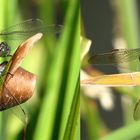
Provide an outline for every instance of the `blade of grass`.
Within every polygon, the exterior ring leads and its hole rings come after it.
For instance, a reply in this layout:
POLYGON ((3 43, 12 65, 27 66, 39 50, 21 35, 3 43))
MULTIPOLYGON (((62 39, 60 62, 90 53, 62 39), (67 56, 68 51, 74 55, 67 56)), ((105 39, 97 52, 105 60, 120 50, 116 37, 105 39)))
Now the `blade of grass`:
MULTIPOLYGON (((38 139, 45 140, 63 138, 65 133, 66 128, 69 118, 72 106, 74 102, 74 98, 75 94, 79 94, 75 90, 79 76, 80 63, 79 58, 79 52, 80 54, 79 45, 80 41, 79 40, 80 36, 78 35, 79 29, 79 1, 77 0, 73 0, 69 2, 69 8, 68 12, 66 16, 66 20, 61 40, 55 50, 55 57, 50 68, 50 71, 48 77, 46 93, 43 99, 42 104, 41 110, 34 135, 34 140, 40 140, 38 139)), ((76 130, 67 129, 70 133, 74 134, 73 130, 74 131, 78 131, 75 129, 76 130)), ((76 107, 77 109, 78 103, 74 108, 76 107)), ((77 112, 75 114, 77 117, 77 112)), ((74 125, 75 127, 75 122, 74 125)))
MULTIPOLYGON (((68 139, 72 140, 76 139, 74 140, 79 140, 77 138, 79 137, 77 136, 81 133, 80 132, 79 129, 80 131, 79 126, 80 124, 77 123, 80 121, 80 115, 79 117, 80 113, 79 114, 80 110, 79 112, 80 106, 80 101, 79 94, 80 90, 79 92, 80 87, 79 83, 79 79, 78 78, 77 84, 77 88, 75 92, 75 95, 74 95, 72 104, 69 115, 66 127, 64 133, 65 131, 64 138, 62 139, 68 140, 68 139), (77 133, 75 132, 79 132, 80 133, 77 133)), ((59 139, 61 140, 63 135, 60 133, 60 137, 59 139)), ((65 124, 63 125, 62 123, 62 127, 66 125, 65 124)), ((60 132, 62 132, 61 130, 60 132)), ((79 139, 80 140, 80 137, 79 139)))

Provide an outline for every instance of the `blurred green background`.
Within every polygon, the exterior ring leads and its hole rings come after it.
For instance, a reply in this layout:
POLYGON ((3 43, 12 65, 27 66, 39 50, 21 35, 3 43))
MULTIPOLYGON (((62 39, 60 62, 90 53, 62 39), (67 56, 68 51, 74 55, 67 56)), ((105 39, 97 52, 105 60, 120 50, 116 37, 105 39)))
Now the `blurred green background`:
MULTIPOLYGON (((106 140, 110 140, 114 139, 121 140, 136 140, 140 139, 140 121, 134 121, 133 115, 134 109, 136 102, 140 97, 140 87, 132 87, 108 88, 100 86, 101 87, 94 86, 83 86, 81 92, 81 140, 95 140, 99 139, 106 140)), ((81 0, 82 30, 83 36, 84 36, 92 41, 92 44, 88 56, 91 55, 110 51, 117 47, 117 49, 126 48, 131 49, 140 47, 139 34, 139 26, 140 6, 140 2, 133 0, 116 0, 112 1, 106 0, 107 1, 99 0, 89 0, 87 1, 81 0)), ((139 71, 139 60, 135 61, 127 63, 127 69, 113 66, 94 66, 96 65, 89 66, 85 66, 82 62, 82 70, 91 76, 90 74, 96 75, 97 74, 107 74, 139 71)))
POLYGON ((30 140, 67 140, 80 139, 79 114, 79 73, 80 65, 79 58, 80 54, 79 41, 80 36, 79 5, 79 0, 31 0, 27 1, 21 0, 0 0, 0 30, 1 30, 7 27, 31 18, 38 18, 44 21, 44 25, 50 25, 54 24, 63 26, 63 28, 59 35, 59 39, 54 36, 43 36, 43 39, 40 40, 25 59, 22 65, 23 68, 37 75, 37 83, 35 92, 33 96, 30 100, 23 104, 22 103, 22 107, 26 112, 29 119, 25 134, 23 131, 25 130, 25 125, 21 122, 24 116, 20 116, 22 111, 19 109, 15 109, 16 115, 13 115, 12 111, 6 111, 0 112, 0 140, 19 140, 23 139, 30 140))

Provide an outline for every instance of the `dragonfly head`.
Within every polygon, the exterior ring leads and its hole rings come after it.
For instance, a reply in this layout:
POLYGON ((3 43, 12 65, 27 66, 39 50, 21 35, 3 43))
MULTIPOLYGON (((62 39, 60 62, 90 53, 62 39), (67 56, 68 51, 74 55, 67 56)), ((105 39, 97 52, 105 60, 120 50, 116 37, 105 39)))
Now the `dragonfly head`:
POLYGON ((1 42, 0 45, 0 57, 5 57, 10 55, 11 50, 7 43, 5 42, 1 42))

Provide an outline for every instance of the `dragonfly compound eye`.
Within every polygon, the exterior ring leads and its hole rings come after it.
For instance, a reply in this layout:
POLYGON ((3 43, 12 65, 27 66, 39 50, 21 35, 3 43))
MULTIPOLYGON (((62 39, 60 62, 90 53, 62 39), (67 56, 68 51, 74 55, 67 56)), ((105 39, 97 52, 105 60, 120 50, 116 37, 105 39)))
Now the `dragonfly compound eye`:
POLYGON ((6 42, 1 42, 0 45, 0 55, 1 57, 5 57, 9 55, 11 51, 10 48, 6 42))

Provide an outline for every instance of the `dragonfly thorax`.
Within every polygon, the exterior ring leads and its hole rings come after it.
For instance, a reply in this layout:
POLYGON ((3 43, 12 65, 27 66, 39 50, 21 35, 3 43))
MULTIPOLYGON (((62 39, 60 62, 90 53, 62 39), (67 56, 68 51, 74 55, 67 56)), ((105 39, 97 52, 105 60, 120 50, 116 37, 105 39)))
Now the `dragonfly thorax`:
POLYGON ((0 76, 1 76, 5 68, 8 63, 8 61, 5 61, 1 63, 0 66, 0 76))

